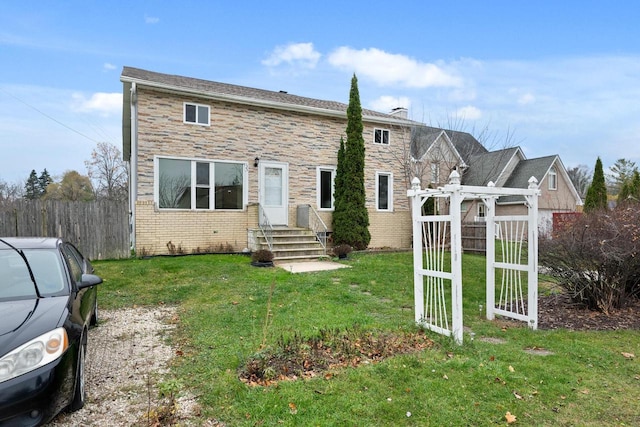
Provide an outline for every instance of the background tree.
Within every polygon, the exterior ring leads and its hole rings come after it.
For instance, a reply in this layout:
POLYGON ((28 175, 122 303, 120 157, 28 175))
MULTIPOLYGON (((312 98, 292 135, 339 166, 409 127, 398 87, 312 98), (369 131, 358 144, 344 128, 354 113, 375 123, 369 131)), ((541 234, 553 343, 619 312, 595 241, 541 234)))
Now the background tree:
POLYGON ((592 182, 587 191, 584 204, 584 213, 607 209, 607 191, 602 163, 600 158, 598 156, 595 166, 592 182))
POLYGON ((50 184, 47 189, 46 198, 48 199, 72 201, 91 201, 95 199, 93 188, 89 177, 79 174, 77 171, 72 170, 65 172, 59 184, 55 182, 50 184))
POLYGON ((6 204, 18 199, 23 196, 24 191, 21 184, 17 183, 10 183, 0 180, 0 205, 6 204))
POLYGON ((25 198, 30 200, 34 200, 39 198, 41 194, 40 187, 37 174, 35 170, 32 170, 25 184, 25 198))
MULTIPOLYGON (((337 169, 335 183, 335 207, 333 215, 333 239, 335 245, 347 244, 359 250, 365 249, 370 241, 369 220, 365 202, 364 172, 365 148, 363 134, 362 111, 357 83, 357 76, 352 77, 347 117, 346 140, 343 151, 339 177, 337 169)), ((339 150, 338 157, 342 156, 339 150)))
POLYGON ((617 195, 621 189, 624 183, 632 179, 634 174, 638 169, 635 162, 622 158, 617 160, 609 169, 610 173, 606 175, 608 190, 612 195, 617 195))
POLYGON ((567 169, 567 173, 571 181, 578 192, 581 198, 585 199, 584 198, 589 187, 591 180, 592 173, 586 165, 579 165, 572 168, 567 169))
POLYGON ((632 177, 628 179, 623 183, 617 199, 618 205, 622 205, 626 203, 638 203, 640 200, 640 172, 637 170, 635 170, 632 177))
POLYGON ((120 151, 115 145, 105 142, 99 142, 91 154, 91 160, 85 161, 89 177, 92 181, 95 190, 98 197, 104 197, 110 199, 121 199, 126 198, 127 192, 127 168, 120 151))
POLYGON ((41 172, 41 173, 38 179, 38 184, 40 195, 40 197, 44 196, 46 193, 47 188, 49 184, 53 183, 54 181, 48 172, 46 168, 41 172))

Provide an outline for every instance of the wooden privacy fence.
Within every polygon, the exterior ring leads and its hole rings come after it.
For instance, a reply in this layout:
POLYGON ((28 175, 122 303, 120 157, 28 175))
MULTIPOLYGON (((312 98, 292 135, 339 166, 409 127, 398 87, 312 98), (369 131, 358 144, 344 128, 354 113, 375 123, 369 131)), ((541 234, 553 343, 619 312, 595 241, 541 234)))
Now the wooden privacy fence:
POLYGON ((486 254, 486 242, 487 238, 486 233, 486 224, 483 222, 464 222, 461 224, 462 246, 463 252, 469 253, 486 254))
POLYGON ((0 236, 15 237, 30 237, 34 236, 53 237, 63 237, 78 247, 83 254, 91 259, 112 259, 129 257, 129 234, 128 205, 127 201, 104 200, 91 202, 78 202, 43 200, 20 200, 0 206, 0 236))

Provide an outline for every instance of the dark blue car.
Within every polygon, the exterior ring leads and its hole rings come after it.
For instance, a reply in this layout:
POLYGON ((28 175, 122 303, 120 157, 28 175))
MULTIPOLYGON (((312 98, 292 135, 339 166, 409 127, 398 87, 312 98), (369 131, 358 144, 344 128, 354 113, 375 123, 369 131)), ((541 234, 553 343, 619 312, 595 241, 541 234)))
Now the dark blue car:
POLYGON ((84 374, 88 327, 97 323, 97 285, 103 282, 101 278, 93 274, 92 266, 71 243, 56 238, 0 238, 0 426, 36 426, 46 423, 63 410, 77 410, 83 407, 85 400, 84 374))

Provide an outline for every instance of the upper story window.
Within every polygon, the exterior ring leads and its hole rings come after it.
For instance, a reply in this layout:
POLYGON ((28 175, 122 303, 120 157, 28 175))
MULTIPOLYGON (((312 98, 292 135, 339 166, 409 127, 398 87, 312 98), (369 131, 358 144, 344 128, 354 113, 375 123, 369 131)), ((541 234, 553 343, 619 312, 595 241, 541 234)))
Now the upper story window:
POLYGON ((195 104, 191 103, 184 103, 184 122, 208 126, 210 125, 210 107, 206 105, 195 104))
POLYGON ((319 210, 334 210, 334 184, 336 169, 333 167, 317 167, 317 205, 319 210))
POLYGON ((439 163, 435 162, 432 162, 430 166, 431 178, 431 183, 435 183, 436 184, 440 182, 440 167, 439 163))
POLYGON ((376 206, 377 210, 382 211, 393 211, 393 175, 390 173, 380 172, 376 172, 376 206))
POLYGON ((389 145, 390 137, 390 131, 387 129, 380 129, 376 128, 375 130, 374 128, 374 143, 378 144, 389 145))
POLYGON ((551 190, 557 190, 557 174, 556 169, 555 167, 551 167, 549 171, 548 178, 548 189, 551 190))
POLYGON ((206 210, 223 209, 242 210, 247 200, 247 176, 245 164, 238 162, 200 161, 193 160, 166 158, 158 158, 156 169, 156 201, 159 209, 179 209, 206 210))

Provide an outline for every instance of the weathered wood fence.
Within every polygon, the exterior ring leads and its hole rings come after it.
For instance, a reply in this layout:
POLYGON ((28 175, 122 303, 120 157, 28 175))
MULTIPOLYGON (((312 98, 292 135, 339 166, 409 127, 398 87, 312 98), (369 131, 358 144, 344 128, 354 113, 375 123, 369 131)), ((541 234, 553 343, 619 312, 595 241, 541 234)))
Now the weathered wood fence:
POLYGON ((128 203, 124 201, 105 200, 90 202, 76 202, 44 200, 20 200, 0 206, 0 236, 17 237, 41 236, 48 237, 62 237, 76 245, 84 255, 92 259, 112 259, 129 257, 129 242, 128 203))
POLYGON ((486 224, 483 222, 465 222, 461 224, 461 230, 462 246, 463 252, 469 253, 486 254, 486 224))

